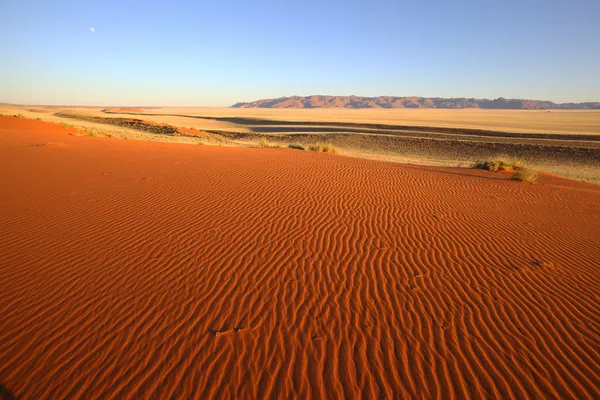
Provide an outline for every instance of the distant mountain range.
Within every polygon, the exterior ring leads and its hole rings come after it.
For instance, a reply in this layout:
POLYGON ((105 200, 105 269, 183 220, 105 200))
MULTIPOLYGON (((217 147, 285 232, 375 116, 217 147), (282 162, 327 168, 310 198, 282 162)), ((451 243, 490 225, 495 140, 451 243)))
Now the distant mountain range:
POLYGON ((489 109, 514 109, 535 110, 558 109, 587 110, 591 109, 600 110, 600 102, 568 103, 559 104, 549 101, 498 98, 493 100, 486 99, 464 98, 395 97, 391 96, 370 97, 350 96, 330 96, 315 95, 304 97, 300 96, 284 97, 273 99, 266 99, 249 102, 241 102, 234 104, 232 108, 431 108, 454 109, 474 108, 489 109))

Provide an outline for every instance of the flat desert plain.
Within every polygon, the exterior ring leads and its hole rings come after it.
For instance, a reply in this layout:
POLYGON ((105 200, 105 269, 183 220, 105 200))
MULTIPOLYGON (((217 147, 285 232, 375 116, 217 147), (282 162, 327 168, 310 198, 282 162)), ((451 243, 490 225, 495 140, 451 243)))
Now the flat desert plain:
POLYGON ((306 109, 257 108, 199 107, 178 108, 174 107, 116 107, 22 106, 7 104, 0 104, 0 113, 5 114, 21 113, 29 117, 40 117, 44 119, 57 111, 63 110, 76 111, 88 114, 106 116, 105 109, 112 115, 119 116, 143 115, 145 119, 177 125, 182 122, 200 129, 232 129, 240 131, 250 131, 233 125, 224 118, 243 118, 289 122, 311 122, 400 125, 409 126, 422 126, 490 130, 504 132, 600 135, 600 110, 495 110, 473 109, 363 109, 326 108, 306 109), (216 124, 211 118, 218 119, 216 124))
POLYGON ((537 133, 600 134, 600 110, 495 110, 473 109, 358 109, 336 108, 297 109, 265 108, 250 108, 246 109, 232 108, 114 108, 113 112, 118 112, 162 115, 166 117, 170 115, 204 116, 220 118, 243 117, 270 120, 303 122, 307 121, 399 125, 425 126, 495 130, 495 131, 537 133))
POLYGON ((80 136, 57 124, 20 118, 0 117, 0 343, 0 380, 2 394, 23 399, 62 398, 374 398, 520 398, 598 399, 600 370, 600 186, 544 175, 534 184, 510 181, 507 174, 459 168, 408 165, 287 149, 204 146, 80 136))

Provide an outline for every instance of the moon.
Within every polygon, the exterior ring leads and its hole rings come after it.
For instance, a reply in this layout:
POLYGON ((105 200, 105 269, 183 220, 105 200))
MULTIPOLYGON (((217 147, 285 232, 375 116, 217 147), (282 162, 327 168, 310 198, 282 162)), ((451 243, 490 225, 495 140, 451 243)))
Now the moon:
POLYGON ((95 33, 95 28, 91 27, 90 30, 92 33, 95 33))

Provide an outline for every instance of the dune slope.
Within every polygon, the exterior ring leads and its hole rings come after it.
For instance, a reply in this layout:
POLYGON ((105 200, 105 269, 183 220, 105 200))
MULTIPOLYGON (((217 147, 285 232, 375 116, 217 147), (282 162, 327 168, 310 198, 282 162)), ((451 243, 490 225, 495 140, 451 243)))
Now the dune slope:
POLYGON ((470 170, 411 166, 284 149, 247 149, 168 144, 70 136, 65 128, 42 122, 0 116, 0 282, 0 385, 18 398, 397 398, 597 398, 600 377, 600 193, 597 187, 545 176, 535 185, 508 181, 506 175, 470 170))

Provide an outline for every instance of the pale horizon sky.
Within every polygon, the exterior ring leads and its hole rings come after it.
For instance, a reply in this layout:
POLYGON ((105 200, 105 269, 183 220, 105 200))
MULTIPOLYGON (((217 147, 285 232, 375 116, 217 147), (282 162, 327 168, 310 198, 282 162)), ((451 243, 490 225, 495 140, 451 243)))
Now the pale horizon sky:
POLYGON ((244 1, 199 2, 190 0, 174 2, 154 1, 8 1, 3 2, 0 23, 3 61, 0 65, 0 102, 31 104, 119 106, 228 106, 237 102, 297 95, 419 96, 428 97, 522 98, 560 102, 600 101, 600 1, 576 0, 571 2, 534 0, 493 2, 469 1, 431 1, 426 3, 398 1, 306 1, 302 2, 244 1))

